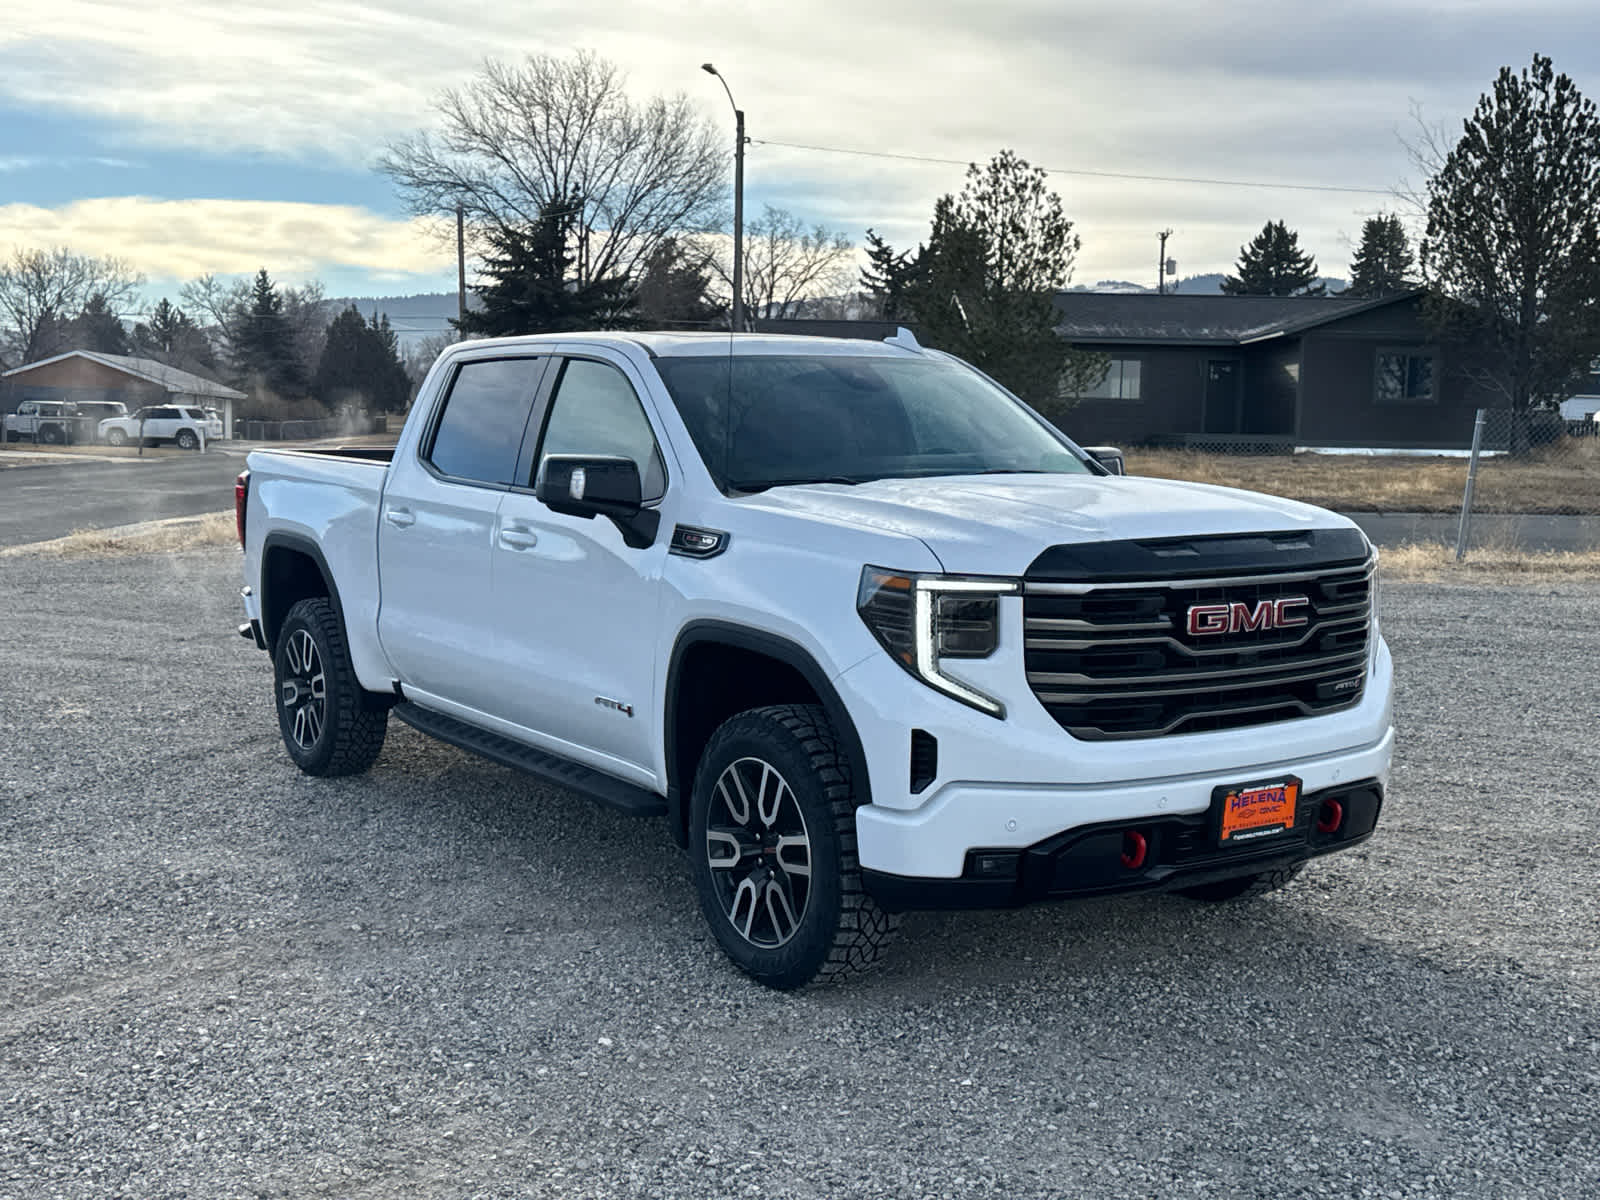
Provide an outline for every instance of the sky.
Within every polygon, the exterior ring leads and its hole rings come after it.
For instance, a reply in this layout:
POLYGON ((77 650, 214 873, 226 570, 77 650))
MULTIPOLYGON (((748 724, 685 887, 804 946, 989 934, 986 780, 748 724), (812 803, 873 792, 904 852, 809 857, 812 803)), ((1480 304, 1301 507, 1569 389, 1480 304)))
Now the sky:
POLYGON ((166 0, 152 4, 10 0, 0 30, 0 249, 55 245, 125 259, 148 277, 153 298, 202 273, 247 274, 262 266, 287 283, 319 277, 332 295, 395 295, 455 288, 453 249, 412 219, 374 161, 387 142, 429 126, 438 93, 468 81, 486 59, 591 50, 623 67, 635 97, 683 93, 733 139, 727 96, 699 64, 715 61, 747 116, 746 212, 771 203, 861 242, 869 226, 899 247, 925 238, 935 199, 960 188, 964 166, 1008 148, 1047 169, 1083 242, 1071 282, 1155 281, 1158 231, 1169 227, 1180 276, 1226 270, 1266 220, 1286 220, 1325 274, 1343 276, 1364 217, 1402 209, 1394 190, 1419 178, 1404 149, 1421 118, 1455 132, 1502 65, 1521 68, 1540 52, 1600 101, 1600 5, 1593 0, 1191 0, 1187 4, 1144 0, 817 0, 785 5, 706 0, 547 0, 453 7, 433 0, 278 0, 269 8, 228 0, 166 0), (790 148, 798 145, 947 160, 935 162, 790 148))

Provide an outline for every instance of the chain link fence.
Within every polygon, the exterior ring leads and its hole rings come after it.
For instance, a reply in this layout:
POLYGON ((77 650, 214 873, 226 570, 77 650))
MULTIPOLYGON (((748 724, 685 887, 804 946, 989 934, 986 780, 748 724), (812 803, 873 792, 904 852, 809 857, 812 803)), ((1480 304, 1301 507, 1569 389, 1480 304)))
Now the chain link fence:
POLYGON ((1547 411, 1517 413, 1507 409, 1479 409, 1475 416, 1456 545, 1456 559, 1462 560, 1474 543, 1474 516, 1515 514, 1526 517, 1589 515, 1600 522, 1600 479, 1600 420, 1565 420, 1559 413, 1547 411))
POLYGON ((345 416, 316 419, 268 420, 240 420, 235 423, 235 435, 247 441, 285 441, 308 440, 382 433, 388 432, 388 417, 383 414, 353 416, 345 416))

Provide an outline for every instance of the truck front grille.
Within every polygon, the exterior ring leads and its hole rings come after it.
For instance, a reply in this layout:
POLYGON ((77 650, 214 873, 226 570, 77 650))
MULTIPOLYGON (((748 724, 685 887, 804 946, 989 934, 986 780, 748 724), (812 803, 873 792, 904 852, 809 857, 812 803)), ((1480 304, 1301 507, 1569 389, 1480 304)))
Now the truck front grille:
POLYGON ((1030 688, 1054 719, 1074 737, 1092 740, 1159 736, 1233 728, 1334 712, 1359 703, 1366 682, 1371 622, 1373 565, 1166 582, 1073 583, 1028 581, 1024 591, 1025 663, 1030 688), (1286 618, 1305 623, 1270 629, 1274 601, 1287 600, 1286 618), (1198 606, 1200 628, 1224 626, 1222 633, 1190 632, 1190 611, 1198 606))

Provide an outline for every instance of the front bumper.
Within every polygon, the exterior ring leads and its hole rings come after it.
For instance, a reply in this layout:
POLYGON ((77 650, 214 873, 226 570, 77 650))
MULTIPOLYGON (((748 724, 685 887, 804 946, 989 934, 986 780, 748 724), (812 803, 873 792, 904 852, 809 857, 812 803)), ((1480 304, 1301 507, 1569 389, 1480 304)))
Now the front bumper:
POLYGON ((1013 907, 1032 902, 1137 892, 1172 891, 1241 876, 1279 870, 1366 841, 1374 831, 1383 801, 1383 784, 1373 778, 1301 795, 1295 829, 1266 845, 1254 844, 1247 850, 1219 849, 1208 813, 1103 823, 1072 829, 1023 849, 976 849, 968 851, 961 876, 954 878, 914 877, 864 868, 863 886, 887 910, 1013 907), (1131 834, 1143 840, 1140 861, 1132 863, 1126 855, 1131 834), (1318 827, 1319 815, 1338 813, 1336 827, 1318 827))

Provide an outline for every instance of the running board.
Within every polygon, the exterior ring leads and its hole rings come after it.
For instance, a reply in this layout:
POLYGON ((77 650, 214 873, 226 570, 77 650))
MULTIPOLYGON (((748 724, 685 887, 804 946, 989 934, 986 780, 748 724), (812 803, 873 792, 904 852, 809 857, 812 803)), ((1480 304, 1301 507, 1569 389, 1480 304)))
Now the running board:
POLYGON ((666 800, 661 796, 578 763, 548 753, 496 733, 408 702, 400 702, 391 711, 393 715, 424 734, 499 763, 584 794, 599 803, 634 816, 657 816, 666 814, 666 800))

